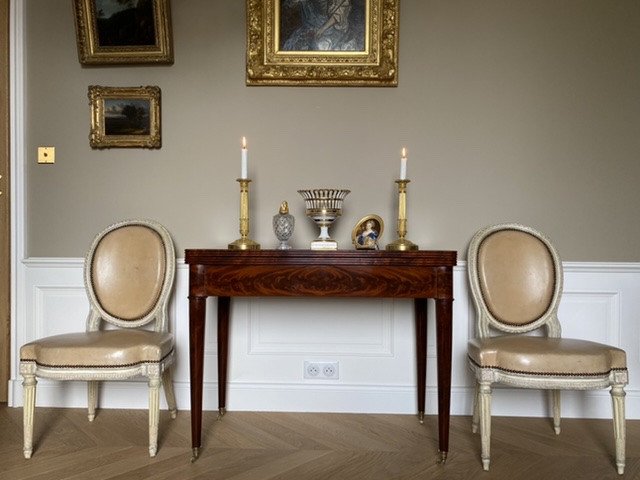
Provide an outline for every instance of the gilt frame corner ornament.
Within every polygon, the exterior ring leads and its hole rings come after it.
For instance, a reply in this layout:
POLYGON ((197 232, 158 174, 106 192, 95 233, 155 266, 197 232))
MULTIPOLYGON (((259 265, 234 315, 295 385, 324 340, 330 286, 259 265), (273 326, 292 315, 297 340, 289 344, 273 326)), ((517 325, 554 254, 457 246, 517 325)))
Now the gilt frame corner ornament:
POLYGON ((246 0, 247 22, 246 84, 250 86, 267 85, 292 86, 366 86, 395 87, 398 83, 399 0, 246 0))
POLYGON ((110 87, 91 85, 88 89, 89 102, 91 107, 91 122, 89 138, 91 148, 95 149, 114 148, 142 148, 157 149, 161 148, 160 107, 161 89, 156 86, 126 87, 110 87))
POLYGON ((152 64, 174 64, 170 6, 170 0, 132 0, 128 1, 114 0, 73 0, 79 62, 84 65, 152 64))

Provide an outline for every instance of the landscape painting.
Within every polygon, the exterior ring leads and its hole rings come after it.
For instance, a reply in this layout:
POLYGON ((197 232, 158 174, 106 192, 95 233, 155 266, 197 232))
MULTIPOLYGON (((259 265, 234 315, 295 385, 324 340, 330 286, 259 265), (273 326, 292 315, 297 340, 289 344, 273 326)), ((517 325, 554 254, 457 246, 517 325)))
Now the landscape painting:
POLYGON ((136 87, 107 87, 94 85, 89 87, 88 95, 90 100, 91 110, 90 147, 99 149, 117 147, 130 148, 161 148, 160 121, 160 88, 156 86, 136 87))
POLYGON ((75 19, 79 58, 81 63, 90 65, 103 64, 145 63, 168 64, 173 63, 173 56, 169 0, 74 0, 75 19))
POLYGON ((154 17, 154 8, 152 0, 94 0, 95 16, 99 42, 101 46, 156 46, 156 35, 154 17))
POLYGON ((105 135, 149 135, 150 131, 150 101, 145 99, 105 99, 105 135))

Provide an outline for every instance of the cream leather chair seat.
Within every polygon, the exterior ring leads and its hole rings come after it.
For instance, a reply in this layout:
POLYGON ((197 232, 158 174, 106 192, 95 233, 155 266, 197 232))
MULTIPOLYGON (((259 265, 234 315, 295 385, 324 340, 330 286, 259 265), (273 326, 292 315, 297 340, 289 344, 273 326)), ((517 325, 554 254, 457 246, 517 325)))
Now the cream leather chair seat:
POLYGON ((525 336, 498 336, 481 340, 476 338, 468 342, 468 357, 476 365, 482 368, 493 368, 516 374, 538 375, 571 376, 609 375, 613 371, 626 371, 626 355, 624 350, 594 342, 584 340, 525 336))
POLYGON ((174 352, 173 334, 138 330, 129 331, 121 330, 105 331, 63 334, 49 337, 21 346, 20 357, 23 362, 33 361, 41 367, 64 368, 75 368, 79 367, 92 368, 113 368, 128 367, 143 363, 158 363, 174 352))

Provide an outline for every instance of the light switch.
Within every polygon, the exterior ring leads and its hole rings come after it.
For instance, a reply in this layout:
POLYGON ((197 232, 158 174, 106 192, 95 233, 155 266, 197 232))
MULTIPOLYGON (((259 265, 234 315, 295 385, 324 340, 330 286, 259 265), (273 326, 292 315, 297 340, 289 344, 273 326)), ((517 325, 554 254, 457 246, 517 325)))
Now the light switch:
POLYGON ((51 164, 55 163, 55 147, 38 147, 38 163, 45 164, 51 164))

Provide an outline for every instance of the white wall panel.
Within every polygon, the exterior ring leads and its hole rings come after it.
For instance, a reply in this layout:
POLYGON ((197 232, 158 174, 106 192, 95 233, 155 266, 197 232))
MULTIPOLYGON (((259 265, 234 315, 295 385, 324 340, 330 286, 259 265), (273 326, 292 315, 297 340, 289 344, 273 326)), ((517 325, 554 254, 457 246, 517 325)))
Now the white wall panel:
POLYGON ((33 290, 34 296, 34 333, 36 338, 72 332, 78 330, 76 323, 80 312, 87 312, 88 304, 85 288, 77 286, 35 286, 33 290), (70 322, 70 311, 72 317, 70 322))
POLYGON ((562 302, 558 313, 562 323, 562 333, 564 337, 578 338, 616 345, 620 344, 619 329, 622 320, 620 316, 619 294, 615 292, 594 292, 564 291, 562 302))
MULTIPOLYGON (((315 411, 412 413, 416 410, 415 373, 415 337, 412 301, 384 299, 240 298, 233 300, 231 313, 228 410, 315 411), (304 360, 339 362, 339 380, 311 380, 302 378, 304 360)), ((627 389, 627 418, 640 418, 640 268, 640 264, 593 264, 571 263, 565 265, 565 291, 560 309, 563 335, 614 344, 627 350, 631 382, 627 389)), ((21 269, 14 346, 17 352, 20 345, 40 336, 84 329, 88 304, 82 285, 82 259, 29 259, 21 265, 21 269)), ((469 415, 472 403, 472 379, 466 364, 466 343, 474 334, 474 310, 467 286, 465 264, 454 268, 454 308, 451 413, 469 415)), ((171 310, 171 327, 176 337, 177 357, 174 376, 178 405, 181 410, 189 410, 189 370, 188 267, 179 261, 171 310)), ((495 415, 549 415, 544 393, 497 388, 494 395, 493 410, 495 415)), ((208 299, 206 316, 204 409, 217 409, 217 372, 216 299, 208 299)), ((610 417, 610 400, 607 391, 593 392, 565 392, 562 414, 569 417, 610 417)), ((141 381, 107 384, 100 393, 103 407, 146 408, 146 383, 141 381)), ((38 386, 38 405, 85 406, 85 393, 81 384, 43 381, 38 386)), ((435 339, 435 312, 431 301, 428 309, 427 413, 437 413, 437 351, 435 339)), ((22 404, 21 380, 14 361, 11 385, 14 405, 22 404)))
POLYGON ((321 299, 293 298, 285 300, 277 298, 255 298, 247 301, 249 322, 248 351, 250 355, 262 354, 361 355, 393 356, 391 301, 382 299, 321 299), (284 300, 286 309, 282 308, 284 300))

